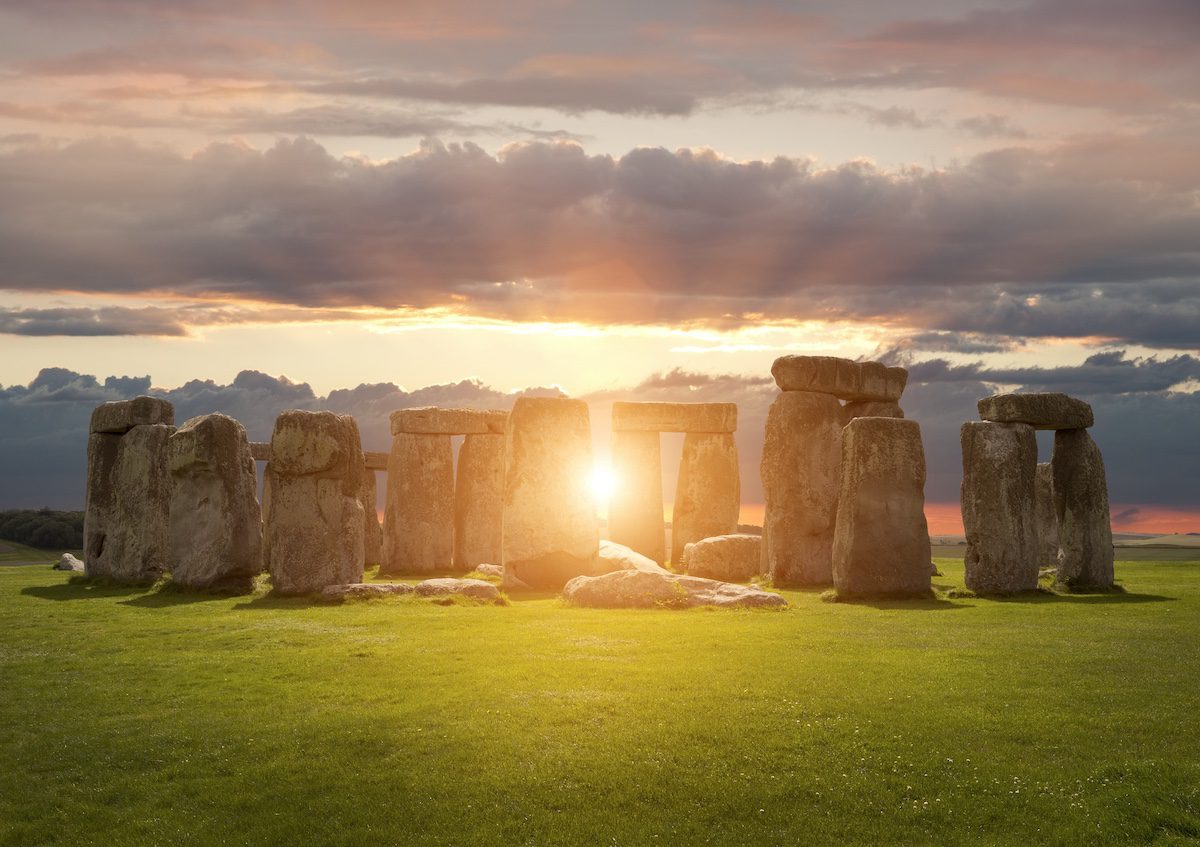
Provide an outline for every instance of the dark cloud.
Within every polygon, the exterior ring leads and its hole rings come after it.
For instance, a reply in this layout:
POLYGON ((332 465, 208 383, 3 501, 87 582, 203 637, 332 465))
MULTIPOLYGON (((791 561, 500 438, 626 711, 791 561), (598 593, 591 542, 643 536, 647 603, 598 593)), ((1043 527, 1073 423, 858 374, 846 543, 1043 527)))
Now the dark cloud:
POLYGON ((1011 386, 1017 390, 1034 391, 1054 390, 1088 396, 1150 392, 1159 392, 1194 381, 1200 381, 1200 360, 1190 355, 1180 355, 1168 358, 1127 358, 1123 350, 1094 354, 1078 366, 1035 367, 1015 368, 991 367, 980 364, 954 365, 943 359, 933 359, 908 364, 910 383, 939 383, 964 382, 1011 386))
POLYGON ((187 329, 178 319, 178 315, 167 309, 107 307, 97 308, 0 309, 0 333, 33 336, 101 336, 136 335, 178 336, 187 334, 187 329))

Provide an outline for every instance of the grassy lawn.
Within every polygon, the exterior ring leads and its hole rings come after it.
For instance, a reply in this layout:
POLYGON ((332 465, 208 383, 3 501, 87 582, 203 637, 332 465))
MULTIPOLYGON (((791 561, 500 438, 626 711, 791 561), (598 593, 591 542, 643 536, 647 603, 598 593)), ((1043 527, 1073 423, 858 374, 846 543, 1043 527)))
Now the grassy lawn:
POLYGON ((0 539, 0 566, 36 563, 42 563, 53 564, 59 560, 63 552, 71 552, 79 558, 82 554, 81 550, 66 551, 60 550, 47 550, 30 547, 12 541, 0 539))
MULTIPOLYGON (((351 844, 1159 844, 1200 844, 1200 562, 1137 562, 1117 566, 1127 594, 868 604, 827 604, 815 593, 786 592, 792 607, 783 612, 603 611, 566 608, 555 598, 520 599, 505 607, 453 605, 406 599, 328 607, 266 597, 235 598, 82 585, 44 567, 0 567, 0 843, 8 845, 351 844)), ((962 562, 946 558, 939 588, 961 585, 962 562)))

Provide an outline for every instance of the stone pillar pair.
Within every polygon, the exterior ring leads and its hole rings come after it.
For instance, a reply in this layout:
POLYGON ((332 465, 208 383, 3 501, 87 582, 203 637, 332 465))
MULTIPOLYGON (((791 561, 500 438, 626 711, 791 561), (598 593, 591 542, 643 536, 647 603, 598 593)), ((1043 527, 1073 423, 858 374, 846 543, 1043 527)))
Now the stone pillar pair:
POLYGON ((967 586, 978 593, 1009 593, 1037 588, 1040 566, 1057 566, 1057 581, 1073 587, 1110 588, 1113 582, 1113 552, 1106 481, 1102 455, 1087 431, 1093 424, 1092 408, 1082 401, 1059 393, 999 394, 978 401, 980 420, 964 423, 961 434, 963 458, 962 511, 967 541, 965 572, 967 586), (1054 451, 1050 465, 1038 465, 1035 430, 1055 430, 1054 451))
POLYGON ((381 573, 425 572, 454 569, 466 571, 479 564, 500 562, 500 551, 504 429, 507 412, 427 407, 395 411, 390 418, 393 440, 387 466, 387 491, 381 573), (456 480, 451 436, 464 435, 456 480))
POLYGON ((660 563, 666 561, 663 514, 660 432, 685 432, 672 519, 671 562, 681 563, 685 546, 705 538, 736 532, 740 505, 740 477, 734 433, 737 427, 737 407, 728 403, 615 402, 612 409, 613 449, 613 468, 619 482, 609 504, 609 536, 614 542, 625 545, 660 563))

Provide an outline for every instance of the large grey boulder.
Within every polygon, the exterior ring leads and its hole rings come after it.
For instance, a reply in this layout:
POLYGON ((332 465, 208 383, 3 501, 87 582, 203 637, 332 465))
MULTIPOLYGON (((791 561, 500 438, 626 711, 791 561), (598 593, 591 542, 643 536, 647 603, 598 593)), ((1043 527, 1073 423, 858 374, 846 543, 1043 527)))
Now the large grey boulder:
POLYGON ((284 594, 316 593, 331 585, 362 582, 364 562, 364 510, 360 501, 364 460, 357 426, 353 418, 328 412, 289 410, 277 417, 271 443, 271 458, 265 470, 264 497, 264 554, 275 591, 284 594))
POLYGON ((927 524, 923 509, 926 468, 919 426, 915 421, 890 418, 867 417, 851 420, 842 432, 841 479, 833 549, 833 582, 840 597, 901 596, 928 596, 931 591, 931 555, 927 524))
POLYGON ((889 367, 877 362, 858 362, 836 357, 788 355, 775 359, 771 371, 779 388, 785 391, 807 391, 831 394, 846 402, 895 402, 900 399, 907 381, 907 371, 900 367, 889 367))
POLYGON ((1009 593, 1036 589, 1039 569, 1034 504, 1037 446, 1034 429, 1028 425, 973 421, 962 424, 961 433, 963 477, 961 487, 961 507, 967 546, 965 554, 965 583, 968 588, 980 594, 1009 593))
POLYGON ((572 605, 596 608, 683 608, 701 606, 713 606, 723 608, 780 608, 787 605, 786 600, 780 595, 751 586, 739 585, 691 576, 635 570, 621 570, 599 576, 580 576, 569 581, 563 591, 563 599, 572 605))
POLYGON ((508 418, 505 433, 505 478, 502 541, 502 555, 507 587, 513 579, 533 588, 561 588, 571 577, 589 572, 597 553, 599 536, 595 502, 587 484, 592 471, 591 435, 588 408, 584 401, 564 398, 518 397, 508 418))
POLYGON ((82 573, 86 571, 83 563, 72 554, 68 552, 64 552, 61 556, 59 561, 52 566, 53 570, 65 571, 82 573))
POLYGON ((455 499, 453 453, 450 435, 395 433, 388 462, 382 573, 390 574, 413 573, 448 570, 452 567, 455 499))
POLYGON ((763 538, 764 566, 776 585, 809 586, 832 583, 832 548, 840 480, 841 442, 843 411, 836 398, 829 394, 805 391, 785 391, 776 398, 768 412, 760 470, 765 499, 763 538))
POLYGON ((1059 545, 1057 581, 1073 588, 1111 588, 1114 580, 1114 553, 1111 531, 1109 503, 1104 464, 1099 448, 1085 429, 1056 431, 1052 458, 1053 488, 1059 534, 1059 545))
POLYGON ((1084 429, 1093 426, 1093 412, 1091 406, 1083 401, 1061 393, 1007 393, 989 396, 978 401, 977 406, 980 418, 987 421, 1007 423, 1023 423, 1040 430, 1084 429))
POLYGON ((249 590, 255 577, 263 570, 261 513, 257 495, 255 467, 244 426, 229 416, 216 413, 190 419, 168 438, 168 465, 172 481, 168 530, 171 578, 178 584, 192 588, 228 587, 249 590))
POLYGON ((478 565, 501 561, 504 472, 504 438, 502 434, 471 434, 466 436, 459 451, 455 484, 454 529, 454 565, 457 570, 468 571, 478 565))
POLYGON ((736 532, 740 508, 740 477, 735 440, 733 433, 687 433, 684 441, 672 517, 672 539, 671 562, 681 563, 685 546, 704 538, 736 532))
POLYGON ((761 536, 748 534, 730 534, 706 538, 689 545, 685 550, 684 561, 685 570, 689 575, 731 582, 743 582, 759 575, 761 536))
POLYGON ((612 463, 617 485, 609 501, 608 528, 612 540, 629 547, 657 562, 665 561, 665 529, 663 513, 662 475, 660 437, 657 431, 636 431, 615 430, 612 434, 612 463))
POLYGON ((1040 568, 1057 567, 1059 544, 1059 537, 1053 490, 1053 468, 1051 462, 1038 463, 1035 476, 1034 499, 1034 521, 1038 544, 1036 557, 1040 568))

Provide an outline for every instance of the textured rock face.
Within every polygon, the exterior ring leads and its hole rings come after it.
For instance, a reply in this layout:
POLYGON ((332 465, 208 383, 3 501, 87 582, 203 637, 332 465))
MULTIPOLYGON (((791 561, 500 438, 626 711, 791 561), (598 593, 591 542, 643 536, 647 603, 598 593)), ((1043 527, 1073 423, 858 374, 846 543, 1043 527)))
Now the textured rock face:
POLYGON ((600 541, 596 567, 592 571, 592 576, 619 570, 638 570, 669 575, 670 572, 651 559, 624 545, 608 540, 600 541))
POLYGON ((804 391, 787 391, 777 396, 768 413, 760 471, 765 495, 763 546, 764 567, 776 585, 827 585, 832 582, 832 548, 840 479, 842 408, 833 395, 804 391))
POLYGON ((961 504, 967 547, 965 554, 965 581, 968 588, 978 593, 1009 593, 1036 589, 1038 580, 1037 540, 1034 505, 1037 446, 1034 428, 1024 424, 1009 424, 976 421, 963 424, 961 431, 963 466, 961 504))
POLYGON ((451 594, 458 594, 480 600, 495 601, 500 598, 500 590, 490 583, 482 580, 472 579, 437 578, 425 580, 417 584, 414 589, 416 594, 420 596, 437 596, 451 594))
POLYGON ((617 484, 609 503, 608 520, 609 533, 613 541, 627 546, 658 563, 665 561, 665 525, 664 527, 660 438, 658 431, 629 431, 615 430, 612 436, 612 461, 617 484))
POLYGON ((1009 393, 995 395, 979 400, 977 405, 980 418, 986 421, 1010 423, 1023 423, 1040 430, 1084 429, 1093 426, 1093 413, 1089 404, 1061 393, 1009 393))
POLYGON ((853 419, 842 431, 841 479, 833 552, 833 582, 840 596, 925 596, 931 591, 930 542, 923 508, 926 467, 918 423, 908 420, 869 417, 853 419))
POLYGON ((405 583, 352 583, 327 586, 320 592, 320 599, 332 602, 340 602, 352 599, 380 599, 390 597, 412 595, 415 589, 413 585, 405 583))
POLYGON ((1112 586, 1114 578, 1113 563, 1114 559, 1106 478, 1103 460, 1098 447, 1085 429, 1056 431, 1052 462, 1053 486, 1060 545, 1057 580, 1072 587, 1108 588, 1112 586))
POLYGON ((495 563, 501 560, 501 539, 503 506, 504 438, 502 434, 467 435, 459 452, 455 488, 454 532, 454 564, 456 569, 465 571, 484 563, 495 563))
POLYGON ((59 561, 52 566, 53 570, 77 572, 81 573, 85 571, 84 563, 68 552, 62 554, 59 561))
POLYGON ((361 582, 364 562, 364 511, 360 501, 362 454, 357 426, 352 417, 332 413, 289 410, 277 417, 264 487, 265 520, 264 552, 275 591, 285 594, 301 594, 322 591, 326 586, 361 582))
POLYGON ((1035 528, 1038 542, 1037 551, 1037 560, 1039 567, 1057 567, 1059 543, 1058 529, 1053 490, 1053 471, 1051 463, 1038 463, 1035 478, 1034 501, 1034 512, 1035 528))
POLYGON ((598 526, 595 504, 587 485, 592 469, 590 426, 587 405, 583 401, 563 398, 519 397, 509 416, 505 433, 505 475, 502 546, 506 585, 515 579, 531 587, 560 588, 569 578, 589 572, 598 549, 598 526))
POLYGON ((255 576, 263 571, 261 514, 256 494, 255 468, 244 426, 234 419, 219 413, 190 419, 168 438, 168 466, 172 480, 168 534, 171 573, 175 582, 193 589, 226 586, 249 590, 255 576))
POLYGON ((688 544, 708 537, 736 533, 740 507, 740 479, 736 445, 732 433, 712 434, 690 433, 685 436, 672 516, 672 562, 682 562, 684 548, 688 544))
POLYGON ((395 411, 390 416, 391 431, 394 436, 401 433, 441 435, 502 434, 508 413, 502 410, 451 409, 436 407, 422 407, 395 411))
MULTIPOLYGON (((91 433, 88 444, 88 471, 84 531, 84 554, 86 573, 91 576, 100 576, 123 582, 142 582, 156 579, 168 566, 167 526, 171 492, 171 479, 167 464, 167 444, 175 427, 163 424, 133 425, 121 435, 104 432, 91 433)), ((101 426, 113 425, 102 420, 101 426)))
POLYGON ((359 494, 359 499, 364 511, 364 560, 367 565, 381 565, 383 561, 382 529, 377 510, 377 482, 375 470, 364 467, 359 494))
POLYGON ((902 394, 907 380, 907 370, 899 367, 889 367, 877 362, 859 362, 833 357, 788 355, 776 359, 771 370, 779 388, 785 391, 807 391, 830 394, 848 402, 897 402, 902 394))
POLYGON ((453 561, 454 505, 455 500, 453 456, 450 435, 411 434, 402 432, 394 435, 388 463, 382 574, 415 573, 450 569, 453 561))
POLYGON ((563 596, 567 602, 580 606, 598 608, 683 608, 708 605, 726 608, 779 608, 788 605, 782 596, 756 588, 689 576, 633 570, 622 570, 595 577, 583 576, 574 578, 564 587, 563 596))
POLYGON ((737 427, 737 406, 733 403, 618 402, 613 403, 612 418, 613 431, 728 433, 736 432, 737 427))
POLYGON ((703 539, 688 546, 684 558, 685 569, 689 575, 731 582, 744 582, 759 574, 761 536, 745 534, 732 534, 703 539))
POLYGON ((898 403, 894 402, 854 402, 848 403, 842 408, 843 418, 843 423, 847 423, 857 417, 879 417, 904 418, 903 410, 898 403))
POLYGON ((165 399, 143 395, 129 400, 103 403, 94 409, 91 417, 90 432, 94 433, 123 434, 135 426, 161 424, 169 426, 174 424, 173 405, 165 399))

